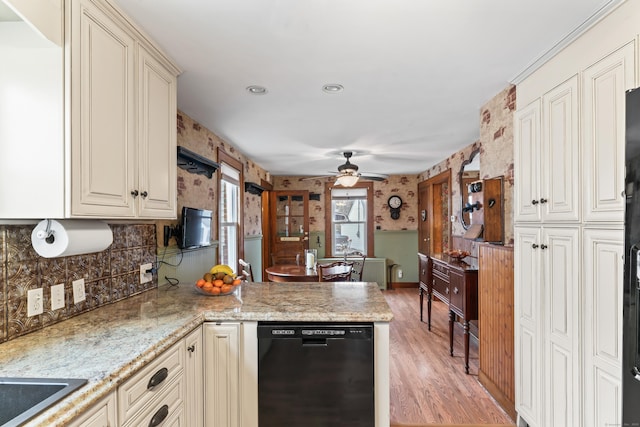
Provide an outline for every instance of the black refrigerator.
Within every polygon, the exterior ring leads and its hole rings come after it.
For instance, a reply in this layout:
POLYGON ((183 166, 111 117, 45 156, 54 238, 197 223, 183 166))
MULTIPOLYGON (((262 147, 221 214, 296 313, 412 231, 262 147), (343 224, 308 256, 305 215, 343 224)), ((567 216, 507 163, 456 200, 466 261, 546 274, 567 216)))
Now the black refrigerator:
POLYGON ((640 87, 626 92, 625 196, 626 200, 625 215, 625 246, 623 312, 623 365, 622 380, 623 394, 622 398, 623 426, 640 426, 640 271, 638 267, 640 259, 640 87))

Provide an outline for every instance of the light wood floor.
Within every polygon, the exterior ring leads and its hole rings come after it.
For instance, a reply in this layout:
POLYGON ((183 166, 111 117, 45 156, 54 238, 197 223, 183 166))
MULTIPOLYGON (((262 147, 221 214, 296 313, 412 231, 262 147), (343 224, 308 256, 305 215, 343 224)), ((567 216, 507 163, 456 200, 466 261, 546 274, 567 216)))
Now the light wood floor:
MULTIPOLYGON (((486 391, 478 381, 478 354, 477 343, 472 337, 470 349, 470 375, 464 373, 463 333, 461 327, 455 328, 454 357, 449 356, 448 313, 446 306, 440 302, 433 303, 431 332, 427 330, 427 325, 419 320, 419 295, 416 287, 383 291, 384 295, 394 314, 394 318, 390 324, 390 351, 391 423, 392 427, 445 425, 450 427, 459 425, 492 426, 513 426, 514 422, 500 407, 486 391)), ((424 318, 426 322, 426 303, 425 299, 424 318)))

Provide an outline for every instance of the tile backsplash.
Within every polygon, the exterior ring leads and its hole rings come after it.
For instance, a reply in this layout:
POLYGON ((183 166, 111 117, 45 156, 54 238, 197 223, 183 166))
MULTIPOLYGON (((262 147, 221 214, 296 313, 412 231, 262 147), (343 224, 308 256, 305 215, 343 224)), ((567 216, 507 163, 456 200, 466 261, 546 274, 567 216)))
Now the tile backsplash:
POLYGON ((157 275, 153 274, 153 281, 139 285, 139 265, 146 263, 156 263, 156 230, 154 224, 110 224, 113 234, 113 244, 103 252, 56 258, 43 258, 36 253, 31 244, 31 233, 34 225, 0 225, 0 343, 9 340, 96 308, 157 287, 157 275), (43 288, 44 310, 40 315, 27 317, 27 290, 43 288), (65 308, 51 311, 51 286, 64 283, 65 295, 65 308), (83 278, 85 282, 86 300, 75 305, 73 301, 72 281, 83 278))

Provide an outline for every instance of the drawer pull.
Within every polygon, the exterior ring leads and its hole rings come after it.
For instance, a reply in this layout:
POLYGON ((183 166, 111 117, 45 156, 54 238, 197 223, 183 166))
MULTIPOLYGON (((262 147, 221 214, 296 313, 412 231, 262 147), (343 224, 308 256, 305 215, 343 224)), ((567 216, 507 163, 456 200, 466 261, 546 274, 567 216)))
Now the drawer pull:
POLYGON ((449 294, 449 289, 447 286, 445 290, 446 294, 449 294))
POLYGON ((165 404, 154 414, 150 421, 148 425, 150 427, 155 427, 161 424, 165 419, 168 415, 169 411, 169 407, 165 404))
POLYGON ((195 352, 195 345, 190 345, 192 346, 187 347, 187 350, 192 353, 195 352))
POLYGON ((458 294, 459 293, 459 289, 456 287, 454 287, 454 294, 458 294))
POLYGON ((168 374, 168 369, 166 368, 162 368, 153 375, 150 379, 148 383, 147 388, 149 390, 155 387, 161 383, 167 378, 168 374))

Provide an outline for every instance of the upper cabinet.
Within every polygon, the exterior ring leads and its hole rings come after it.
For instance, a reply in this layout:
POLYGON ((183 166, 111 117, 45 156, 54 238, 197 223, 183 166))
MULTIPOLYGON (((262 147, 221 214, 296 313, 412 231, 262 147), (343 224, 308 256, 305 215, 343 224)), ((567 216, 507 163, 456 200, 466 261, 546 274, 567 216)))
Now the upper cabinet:
POLYGON ((519 190, 516 194, 515 221, 578 221, 580 213, 579 208, 579 185, 578 90, 577 76, 574 76, 543 95, 541 99, 518 111, 515 120, 516 131, 515 136, 515 177, 519 190))
MULTIPOLYGON (((64 118, 63 134, 44 139, 21 140, 20 132, 16 132, 16 144, 26 143, 29 151, 36 154, 44 148, 59 179, 50 183, 37 178, 36 172, 28 167, 0 170, 0 182, 26 182, 22 192, 14 191, 13 198, 0 205, 0 218, 87 217, 132 219, 137 218, 176 218, 176 79, 180 70, 156 48, 126 17, 123 12, 105 0, 69 0, 64 3, 67 25, 65 29, 65 48, 62 52, 64 85, 60 81, 60 97, 64 118), (29 209, 22 208, 22 199, 34 200, 42 197, 53 201, 45 204, 31 203, 29 209)), ((0 150, 5 153, 4 145, 0 150)))
POLYGON ((623 221, 625 204, 624 189, 625 102, 625 91, 634 87, 634 43, 628 43, 586 69, 583 74, 583 87, 582 110, 584 118, 582 122, 583 152, 583 180, 585 184, 584 199, 584 220, 589 221, 623 221))

